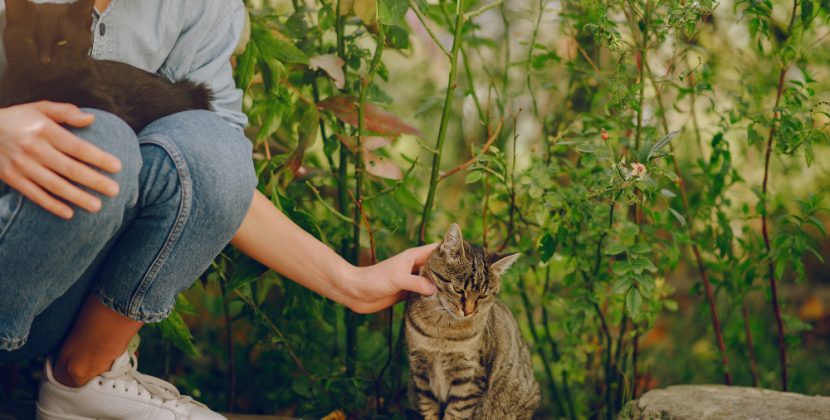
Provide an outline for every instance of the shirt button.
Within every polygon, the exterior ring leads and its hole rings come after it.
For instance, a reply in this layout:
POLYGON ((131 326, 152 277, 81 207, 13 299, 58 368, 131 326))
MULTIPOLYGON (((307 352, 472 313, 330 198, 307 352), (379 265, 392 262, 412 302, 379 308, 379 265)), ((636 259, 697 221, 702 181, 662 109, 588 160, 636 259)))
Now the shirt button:
POLYGON ((106 32, 106 26, 104 23, 100 23, 99 26, 99 34, 100 36, 104 36, 106 32))

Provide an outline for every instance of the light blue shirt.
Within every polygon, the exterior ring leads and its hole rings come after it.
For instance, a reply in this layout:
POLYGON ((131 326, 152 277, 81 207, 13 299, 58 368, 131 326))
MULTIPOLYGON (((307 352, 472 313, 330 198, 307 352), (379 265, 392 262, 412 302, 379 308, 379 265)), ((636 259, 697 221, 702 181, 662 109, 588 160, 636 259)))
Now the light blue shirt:
MULTIPOLYGON (((215 112, 230 123, 242 129, 247 123, 247 117, 241 112, 243 93, 235 86, 230 58, 238 42, 244 26, 245 10, 242 0, 112 0, 110 6, 102 13, 94 13, 93 31, 94 35, 92 57, 126 63, 153 73, 157 73, 173 81, 186 79, 207 84, 215 94, 213 105, 215 112)), ((5 28, 5 0, 0 0, 0 29, 5 28)), ((0 75, 5 69, 5 55, 0 41, 0 75)), ((55 3, 72 1, 62 0, 48 0, 55 3)))

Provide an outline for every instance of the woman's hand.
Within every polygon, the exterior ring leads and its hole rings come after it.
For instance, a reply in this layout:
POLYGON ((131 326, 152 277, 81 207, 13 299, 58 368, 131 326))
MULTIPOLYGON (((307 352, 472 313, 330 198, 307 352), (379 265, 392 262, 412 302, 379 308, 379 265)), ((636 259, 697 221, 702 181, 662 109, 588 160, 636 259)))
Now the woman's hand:
POLYGON ((436 291, 436 287, 430 280, 415 274, 426 261, 432 251, 436 248, 437 244, 432 244, 406 250, 390 258, 372 266, 354 268, 340 284, 349 300, 344 303, 354 311, 360 313, 372 313, 391 306, 405 298, 408 292, 413 292, 425 295, 433 295, 436 291))
POLYGON ((95 116, 85 113, 73 105, 48 102, 39 102, 0 109, 0 180, 46 210, 66 220, 73 217, 73 210, 65 202, 71 203, 90 212, 97 212, 103 206, 100 199, 78 187, 72 182, 109 196, 117 196, 119 189, 118 183, 91 168, 96 167, 111 173, 119 172, 122 164, 118 159, 74 135, 59 124, 80 128, 92 125, 95 116))
POLYGON ((244 220, 231 242, 239 250, 275 271, 320 294, 347 306, 356 312, 363 313, 375 312, 390 306, 404 299, 408 291, 428 295, 435 294, 436 287, 427 279, 414 274, 426 261, 436 244, 410 249, 377 264, 367 267, 356 267, 348 263, 331 249, 296 225, 278 209, 260 191, 255 191, 252 203, 244 220))

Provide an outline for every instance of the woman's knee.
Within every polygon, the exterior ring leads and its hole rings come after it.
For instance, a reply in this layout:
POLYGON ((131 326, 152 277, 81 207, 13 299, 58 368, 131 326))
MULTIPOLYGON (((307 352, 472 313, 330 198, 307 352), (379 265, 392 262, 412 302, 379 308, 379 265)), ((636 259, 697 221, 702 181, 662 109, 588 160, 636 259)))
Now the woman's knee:
POLYGON ((109 200, 123 204, 134 204, 137 196, 139 174, 142 164, 141 154, 139 150, 139 146, 135 132, 120 118, 110 113, 95 109, 84 109, 85 112, 95 115, 95 120, 92 125, 82 128, 69 128, 75 135, 121 160, 121 170, 116 173, 104 173, 119 184, 119 195, 109 200))
POLYGON ((217 223, 217 228, 235 230, 241 223, 250 204, 257 181, 251 155, 251 144, 241 131, 231 126, 215 114, 207 111, 188 111, 162 119, 150 125, 141 134, 141 142, 169 142, 174 145, 179 156, 186 164, 192 195, 193 206, 200 206, 199 212, 217 223))

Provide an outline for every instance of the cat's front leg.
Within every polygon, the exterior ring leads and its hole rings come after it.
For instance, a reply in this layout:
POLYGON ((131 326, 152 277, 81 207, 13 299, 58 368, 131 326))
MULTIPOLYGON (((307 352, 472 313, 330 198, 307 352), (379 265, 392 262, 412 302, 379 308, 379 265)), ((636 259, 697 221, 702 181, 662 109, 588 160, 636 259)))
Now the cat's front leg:
POLYGON ((441 405, 437 398, 432 392, 429 387, 415 384, 416 380, 410 380, 410 400, 413 406, 413 407, 424 420, 441 420, 441 405))
POLYGON ((428 374, 432 365, 432 360, 426 354, 416 351, 410 354, 410 377, 408 389, 409 397, 414 410, 425 420, 440 420, 441 416, 441 405, 433 391, 430 385, 430 379, 428 374))
POLYGON ((453 420, 470 419, 475 418, 474 414, 482 405, 486 388, 486 378, 477 376, 470 377, 459 377, 452 380, 450 384, 450 388, 444 412, 444 420, 453 420))

